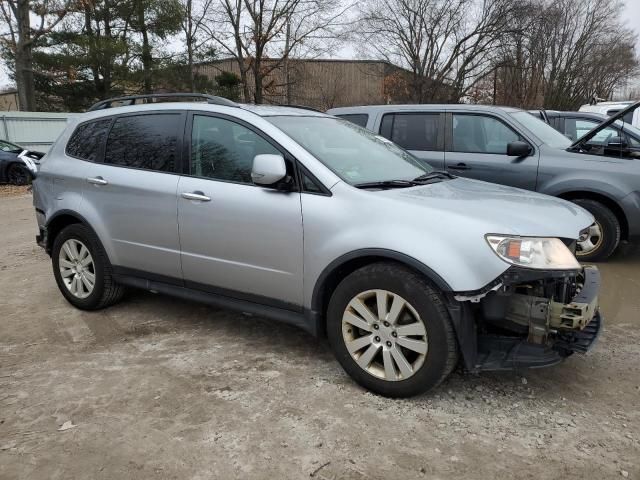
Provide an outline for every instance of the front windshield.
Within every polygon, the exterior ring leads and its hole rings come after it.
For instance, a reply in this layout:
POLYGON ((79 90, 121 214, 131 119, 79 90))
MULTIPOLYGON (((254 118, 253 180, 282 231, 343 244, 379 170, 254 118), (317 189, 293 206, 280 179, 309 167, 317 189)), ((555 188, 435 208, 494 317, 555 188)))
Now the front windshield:
POLYGON ((348 121, 330 117, 274 116, 265 118, 284 132, 345 181, 353 185, 392 180, 411 180, 434 169, 419 162, 416 158, 390 141, 348 121))
POLYGON ((18 151, 22 151, 22 148, 16 145, 6 141, 0 140, 0 150, 2 151, 11 152, 18 151))
POLYGON ((529 113, 524 111, 520 111, 510 114, 514 118, 535 135, 544 143, 554 148, 560 148, 565 149, 572 145, 572 141, 549 125, 540 119, 535 117, 529 113))

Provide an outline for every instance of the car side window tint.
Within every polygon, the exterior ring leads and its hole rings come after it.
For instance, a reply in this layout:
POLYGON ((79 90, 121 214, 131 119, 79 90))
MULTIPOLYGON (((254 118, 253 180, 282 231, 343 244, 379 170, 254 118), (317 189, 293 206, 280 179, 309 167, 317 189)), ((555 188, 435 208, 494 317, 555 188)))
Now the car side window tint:
POLYGON ((453 114, 453 121, 452 146, 454 152, 475 153, 502 154, 506 155, 507 151, 507 146, 510 142, 522 140, 522 138, 513 130, 501 121, 493 117, 481 115, 463 114, 453 114))
POLYGON ((351 122, 359 126, 366 128, 368 121, 368 114, 345 114, 341 115, 335 115, 338 117, 351 122))
POLYGON ((180 132, 180 114, 152 114, 148 115, 129 116, 117 118, 112 127, 108 137, 104 163, 120 166, 166 172, 175 172, 175 166, 178 153, 178 140, 180 132))
POLYGON ((405 114, 400 114, 384 115, 381 127, 381 134, 407 150, 424 151, 439 151, 438 142, 440 124, 440 113, 417 113, 405 114))
POLYGON ((82 124, 76 128, 69 140, 66 147, 66 154, 77 158, 92 161, 98 160, 98 156, 103 145, 111 123, 112 119, 105 119, 97 121, 82 124))
POLYGON ((191 175, 221 180, 252 184, 251 173, 254 156, 261 154, 281 154, 276 148, 255 132, 244 126, 226 119, 210 116, 194 115, 191 139, 191 148, 190 171, 191 175))

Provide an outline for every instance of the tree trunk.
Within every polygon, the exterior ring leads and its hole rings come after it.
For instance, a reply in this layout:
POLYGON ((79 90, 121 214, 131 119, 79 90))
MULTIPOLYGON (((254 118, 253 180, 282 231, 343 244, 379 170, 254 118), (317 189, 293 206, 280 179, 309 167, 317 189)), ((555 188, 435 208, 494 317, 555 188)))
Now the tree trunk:
POLYGON ((195 88, 195 82, 194 65, 193 56, 194 58, 193 49, 194 38, 193 31, 193 23, 192 14, 193 0, 187 0, 186 6, 187 22, 187 30, 186 41, 188 60, 189 82, 189 91, 194 94, 195 88))
POLYGON ((143 41, 141 58, 143 67, 143 85, 144 93, 148 94, 152 93, 152 65, 153 61, 149 41, 147 28, 144 17, 145 10, 143 1, 138 1, 138 22, 143 41))
POLYGON ((18 92, 19 107, 21 111, 34 111, 36 110, 32 47, 30 17, 30 8, 28 0, 18 0, 17 5, 17 19, 18 39, 16 47, 15 63, 16 73, 16 81, 18 92))

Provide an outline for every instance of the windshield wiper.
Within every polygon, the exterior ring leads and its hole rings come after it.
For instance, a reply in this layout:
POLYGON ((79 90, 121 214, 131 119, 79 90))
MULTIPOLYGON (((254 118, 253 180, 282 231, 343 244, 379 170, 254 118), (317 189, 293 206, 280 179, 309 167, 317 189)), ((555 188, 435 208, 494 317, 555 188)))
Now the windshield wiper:
POLYGON ((420 183, 410 180, 401 180, 390 180, 378 181, 361 183, 353 185, 357 188, 365 189, 368 188, 380 188, 384 189, 397 188, 405 188, 420 185, 420 183))
POLYGON ((440 170, 434 170, 424 174, 417 177, 412 180, 416 182, 426 181, 434 179, 443 179, 445 178, 450 179, 454 179, 458 177, 446 171, 440 170))

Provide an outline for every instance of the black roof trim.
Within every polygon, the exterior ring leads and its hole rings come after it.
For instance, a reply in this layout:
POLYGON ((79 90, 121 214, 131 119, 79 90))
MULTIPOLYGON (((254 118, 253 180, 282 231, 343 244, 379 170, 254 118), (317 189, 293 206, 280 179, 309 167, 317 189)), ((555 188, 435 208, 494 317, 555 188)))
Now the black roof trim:
POLYGON ((222 97, 197 93, 163 93, 161 94, 154 94, 136 95, 117 97, 98 102, 91 107, 88 111, 93 111, 111 108, 113 103, 120 102, 126 103, 124 106, 134 105, 138 103, 156 103, 155 99, 169 99, 173 98, 178 99, 199 99, 206 100, 207 103, 211 104, 234 107, 240 107, 237 103, 222 97))

